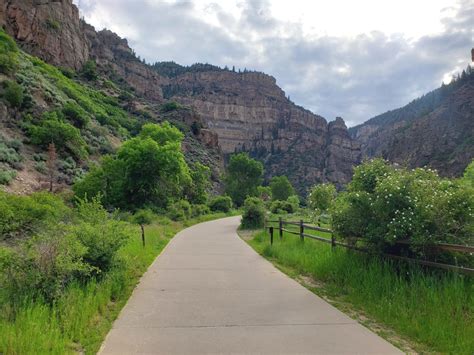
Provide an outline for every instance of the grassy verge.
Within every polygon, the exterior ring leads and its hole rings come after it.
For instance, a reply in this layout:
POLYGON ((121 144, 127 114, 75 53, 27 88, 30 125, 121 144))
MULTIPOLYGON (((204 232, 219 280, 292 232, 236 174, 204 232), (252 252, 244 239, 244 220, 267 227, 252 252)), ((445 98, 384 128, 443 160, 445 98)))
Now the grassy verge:
POLYGON ((165 218, 161 218, 155 223, 146 227, 146 247, 142 246, 139 228, 136 228, 136 237, 132 238, 119 252, 119 257, 123 262, 108 272, 102 279, 89 282, 85 285, 77 284, 72 284, 60 299, 51 306, 41 302, 25 302, 15 313, 14 321, 8 321, 5 317, 0 317, 0 354, 27 354, 38 353, 61 354, 81 352, 88 354, 96 353, 116 317, 127 301, 141 276, 174 235, 183 228, 194 224, 235 214, 216 213, 181 222, 173 222, 165 218))
POLYGON ((474 349, 474 283, 471 277, 421 269, 414 265, 399 264, 391 261, 366 256, 340 248, 331 251, 331 246, 307 238, 302 244, 297 236, 284 233, 282 242, 276 235, 273 246, 269 245, 269 237, 263 231, 256 234, 254 238, 248 241, 255 250, 276 264, 292 277, 301 276, 308 276, 317 281, 325 295, 331 298, 343 301, 355 309, 366 314, 378 322, 394 330, 403 337, 422 345, 414 348, 421 351, 461 354, 472 354, 474 349))

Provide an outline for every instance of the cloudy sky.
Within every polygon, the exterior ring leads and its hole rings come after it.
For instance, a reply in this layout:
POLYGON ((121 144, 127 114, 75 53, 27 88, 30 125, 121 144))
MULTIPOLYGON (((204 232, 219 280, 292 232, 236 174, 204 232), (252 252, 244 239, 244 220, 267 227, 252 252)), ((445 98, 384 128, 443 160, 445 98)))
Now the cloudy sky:
POLYGON ((107 28, 128 39, 131 47, 148 62, 172 60, 183 65, 189 65, 196 62, 208 62, 216 65, 259 70, 272 75, 293 101, 330 120, 341 115, 351 127, 375 115, 400 106, 450 80, 450 76, 470 64, 470 51, 474 44, 474 0, 403 0, 391 1, 369 0, 306 0, 192 0, 182 1, 138 0, 74 0, 86 21, 100 29, 107 28))

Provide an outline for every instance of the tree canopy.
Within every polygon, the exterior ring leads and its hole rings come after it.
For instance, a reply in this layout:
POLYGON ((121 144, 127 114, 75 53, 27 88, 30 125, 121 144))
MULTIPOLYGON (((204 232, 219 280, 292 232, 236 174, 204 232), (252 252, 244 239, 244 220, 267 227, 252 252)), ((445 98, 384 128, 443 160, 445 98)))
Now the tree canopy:
POLYGON ((270 186, 272 194, 272 199, 275 200, 279 200, 284 201, 288 199, 288 197, 294 194, 294 189, 290 182, 286 176, 276 176, 272 178, 270 182, 270 186))
POLYGON ((237 206, 241 206, 248 196, 257 196, 258 192, 257 188, 260 186, 263 180, 263 167, 262 163, 251 158, 245 153, 240 153, 231 156, 227 171, 227 175, 225 179, 226 191, 227 193, 232 199, 237 206))
POLYGON ((182 198, 186 188, 192 185, 191 173, 181 150, 182 133, 176 128, 166 122, 161 125, 153 124, 144 125, 140 135, 125 142, 115 156, 105 156, 101 166, 94 167, 84 178, 75 184, 74 189, 77 195, 82 196, 86 195, 90 197, 100 195, 103 203, 111 207, 118 207, 128 209, 135 209, 147 206, 153 206, 159 208, 165 208, 171 202, 182 198))

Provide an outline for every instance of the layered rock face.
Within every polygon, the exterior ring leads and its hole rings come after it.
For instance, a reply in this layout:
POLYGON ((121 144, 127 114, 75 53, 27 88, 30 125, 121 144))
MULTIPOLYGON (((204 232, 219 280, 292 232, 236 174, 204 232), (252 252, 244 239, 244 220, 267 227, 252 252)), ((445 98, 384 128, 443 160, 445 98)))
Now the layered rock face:
POLYGON ((72 0, 49 1, 45 0, 0 0, 0 25, 6 29, 7 33, 17 40, 22 49, 54 65, 80 69, 90 56, 89 45, 84 32, 84 24, 79 17, 78 9, 72 4, 72 0))
POLYGON ((241 151, 246 151, 264 162, 267 177, 284 174, 288 176, 301 193, 305 193, 309 186, 318 182, 331 182, 340 185, 348 182, 352 175, 352 165, 359 163, 359 145, 351 139, 343 120, 339 118, 335 121, 328 124, 324 118, 294 104, 286 98, 285 93, 277 86, 274 78, 263 73, 249 72, 239 73, 223 70, 192 73, 186 73, 170 79, 163 87, 164 98, 174 100, 194 108, 210 128, 218 134, 220 147, 225 154, 241 151))
POLYGON ((278 87, 274 78, 266 74, 255 72, 237 73, 229 70, 185 71, 178 76, 170 77, 159 74, 156 70, 138 60, 126 40, 107 30, 96 32, 94 28, 79 19, 78 10, 70 0, 0 0, 0 23, 20 44, 22 48, 52 64, 79 70, 87 60, 95 60, 100 71, 114 81, 122 82, 133 89, 135 95, 152 105, 167 100, 173 100, 192 108, 194 118, 202 127, 198 136, 202 143, 211 149, 218 147, 225 155, 244 150, 265 163, 267 177, 282 174, 288 175, 300 192, 305 193, 308 186, 318 182, 330 181, 339 185, 349 182, 352 172, 352 166, 359 161, 359 149, 348 134, 342 118, 328 125, 325 119, 296 105, 286 98, 282 89, 278 87))
POLYGON ((419 167, 428 166, 437 170, 443 176, 460 176, 466 167, 474 158, 474 73, 458 82, 438 89, 413 102, 406 106, 374 118, 359 126, 351 129, 351 133, 354 138, 361 142, 363 157, 384 157, 390 161, 411 167, 419 167), (423 101, 430 101, 429 105, 423 101))
POLYGON ((163 101, 161 86, 164 79, 148 66, 139 61, 129 46, 127 40, 121 38, 114 33, 108 30, 103 30, 98 32, 91 26, 87 24, 85 28, 90 47, 91 57, 95 60, 99 67, 111 77, 119 77, 124 79, 128 85, 134 89, 136 93, 146 98, 160 102, 163 101))

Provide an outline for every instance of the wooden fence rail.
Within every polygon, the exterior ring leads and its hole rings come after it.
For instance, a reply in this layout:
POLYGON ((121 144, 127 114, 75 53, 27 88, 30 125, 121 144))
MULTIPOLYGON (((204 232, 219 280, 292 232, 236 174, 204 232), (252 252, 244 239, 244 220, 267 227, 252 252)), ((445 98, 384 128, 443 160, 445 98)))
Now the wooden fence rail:
MULTIPOLYGON (((278 223, 279 238, 283 239, 283 232, 299 236, 302 242, 306 238, 310 238, 319 241, 331 244, 332 248, 338 246, 361 252, 374 254, 374 252, 368 249, 359 247, 355 245, 347 244, 336 240, 332 230, 310 224, 301 220, 299 222, 293 221, 284 221, 281 217, 277 220, 265 220, 265 229, 269 223, 278 223), (331 234, 330 238, 305 233, 305 229, 308 230, 327 233, 331 234), (300 227, 298 231, 288 229, 283 226, 293 226, 300 227)), ((386 253, 379 254, 392 259, 408 261, 426 266, 433 267, 460 272, 473 276, 474 274, 474 269, 460 266, 441 263, 425 260, 412 258, 386 253)), ((474 246, 449 244, 445 243, 437 243, 423 246, 428 249, 435 249, 445 251, 453 251, 463 253, 468 253, 472 256, 474 252, 474 246)), ((273 244, 273 235, 275 227, 271 225, 268 229, 270 234, 270 243, 273 244)), ((411 245, 410 241, 398 241, 394 244, 407 245, 411 245)), ((364 239, 361 238, 354 238, 355 241, 364 239)))

